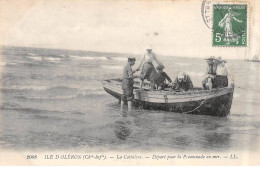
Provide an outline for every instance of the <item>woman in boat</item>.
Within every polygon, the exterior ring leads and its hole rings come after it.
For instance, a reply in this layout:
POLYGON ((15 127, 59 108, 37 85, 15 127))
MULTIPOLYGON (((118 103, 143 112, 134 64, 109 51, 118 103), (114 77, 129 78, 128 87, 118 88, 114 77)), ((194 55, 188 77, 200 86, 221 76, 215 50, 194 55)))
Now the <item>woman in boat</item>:
POLYGON ((147 79, 148 81, 152 81, 150 80, 154 78, 153 77, 156 71, 154 66, 153 63, 154 60, 157 64, 162 66, 163 67, 164 67, 160 61, 159 61, 154 52, 152 52, 152 48, 149 46, 148 48, 147 46, 146 53, 144 55, 143 60, 142 60, 140 65, 137 70, 141 70, 140 69, 142 66, 142 70, 140 75, 141 81, 140 87, 142 90, 142 85, 144 80, 147 79))

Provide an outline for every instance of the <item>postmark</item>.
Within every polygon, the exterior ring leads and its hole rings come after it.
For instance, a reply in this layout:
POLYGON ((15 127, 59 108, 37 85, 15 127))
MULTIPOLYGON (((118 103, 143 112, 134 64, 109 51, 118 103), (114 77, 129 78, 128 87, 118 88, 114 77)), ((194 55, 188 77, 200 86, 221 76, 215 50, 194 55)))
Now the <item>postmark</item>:
POLYGON ((213 21, 212 23, 213 19, 212 12, 213 1, 207 0, 203 0, 202 2, 201 9, 201 13, 203 21, 208 28, 211 29, 212 29, 212 25, 213 21))
POLYGON ((247 12, 248 8, 247 4, 213 4, 213 25, 212 42, 213 46, 231 46, 246 47, 247 45, 247 37, 248 34, 247 29, 248 25, 247 24, 247 12))

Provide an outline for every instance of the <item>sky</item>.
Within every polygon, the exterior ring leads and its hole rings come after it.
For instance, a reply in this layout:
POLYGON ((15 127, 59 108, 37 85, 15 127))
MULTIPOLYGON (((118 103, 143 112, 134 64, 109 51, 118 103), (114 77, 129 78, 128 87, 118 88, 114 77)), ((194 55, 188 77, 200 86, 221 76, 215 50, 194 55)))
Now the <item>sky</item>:
POLYGON ((230 48, 212 47, 212 32, 204 23, 201 13, 201 0, 186 1, 186 0, 165 1, 145 0, 141 1, 111 0, 103 1, 99 0, 95 1, 84 0, 23 0, 19 1, 11 0, 1 0, 1 9, 0 22, 2 23, 0 33, 1 37, 0 42, 1 45, 8 45, 34 47, 55 48, 79 50, 143 54, 147 46, 151 46, 156 53, 164 55, 183 56, 194 57, 221 56, 226 59, 244 59, 246 55, 253 55, 259 51, 260 38, 259 31, 260 29, 259 22, 253 18, 260 15, 260 6, 258 1, 254 1, 254 8, 257 7, 253 14, 251 31, 250 48, 230 48))

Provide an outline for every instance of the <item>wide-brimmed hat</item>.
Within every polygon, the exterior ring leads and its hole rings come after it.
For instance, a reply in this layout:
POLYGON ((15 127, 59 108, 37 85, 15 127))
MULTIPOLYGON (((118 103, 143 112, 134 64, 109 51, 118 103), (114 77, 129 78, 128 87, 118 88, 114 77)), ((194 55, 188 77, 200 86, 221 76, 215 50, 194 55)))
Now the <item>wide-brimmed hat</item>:
POLYGON ((148 44, 150 45, 146 45, 145 49, 148 50, 152 50, 153 46, 152 48, 152 45, 148 44))
POLYGON ((213 56, 211 56, 205 59, 206 60, 215 60, 215 57, 213 56))
POLYGON ((158 70, 163 70, 165 67, 163 65, 159 65, 155 68, 158 70))
POLYGON ((222 60, 220 56, 216 58, 215 59, 215 60, 222 63, 222 62, 226 63, 227 61, 226 60, 222 60))

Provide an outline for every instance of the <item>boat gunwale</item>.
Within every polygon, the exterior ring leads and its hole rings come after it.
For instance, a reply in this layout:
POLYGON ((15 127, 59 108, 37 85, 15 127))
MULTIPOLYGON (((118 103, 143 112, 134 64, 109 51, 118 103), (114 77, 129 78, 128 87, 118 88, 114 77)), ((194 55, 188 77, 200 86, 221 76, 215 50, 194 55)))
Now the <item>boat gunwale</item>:
MULTIPOLYGON (((194 90, 185 92, 167 91, 160 91, 156 90, 152 91, 146 90, 142 90, 143 94, 149 95, 149 97, 154 96, 165 96, 163 95, 172 96, 179 96, 177 97, 183 96, 185 97, 190 96, 194 96, 189 98, 193 98, 212 95, 220 93, 220 92, 229 93, 234 91, 234 87, 225 87, 223 88, 219 88, 211 90, 213 91, 206 90, 194 90)), ((118 88, 115 86, 120 86, 120 88, 119 90, 121 91, 121 85, 113 85, 116 83, 107 82, 109 81, 105 80, 101 82, 104 88, 106 84, 112 88, 116 89, 114 90, 118 90, 118 88)), ((142 91, 139 89, 134 89, 134 91, 142 91)), ((109 78, 108 80, 110 80, 109 78)), ((196 89, 196 87, 194 88, 196 89)))

